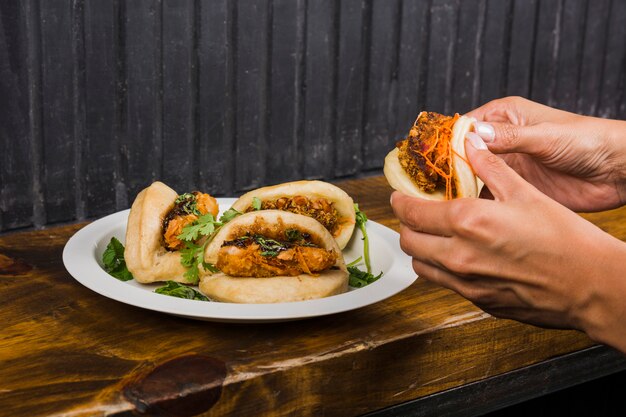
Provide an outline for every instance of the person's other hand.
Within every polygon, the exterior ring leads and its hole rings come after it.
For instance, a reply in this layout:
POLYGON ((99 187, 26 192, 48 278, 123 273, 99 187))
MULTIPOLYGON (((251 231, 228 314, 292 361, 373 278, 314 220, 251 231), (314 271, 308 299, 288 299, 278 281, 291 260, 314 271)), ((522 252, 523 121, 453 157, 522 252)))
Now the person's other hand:
POLYGON ((479 121, 475 128, 492 152, 501 154, 502 158, 525 179, 544 193, 572 210, 581 211, 598 211, 617 207, 626 203, 626 122, 584 116, 555 109, 518 97, 509 97, 492 101, 468 113, 479 121))
POLYGON ((621 323, 626 314, 626 305, 623 301, 626 285, 623 274, 626 257, 626 245, 540 192, 516 173, 498 156, 489 151, 479 137, 474 136, 475 146, 466 143, 467 155, 475 171, 492 192, 495 200, 477 199, 459 199, 448 201, 430 201, 406 196, 396 191, 392 196, 392 207, 401 224, 401 248, 413 258, 413 267, 419 276, 455 291, 493 315, 550 327, 582 329, 597 340, 619 346, 626 352, 626 324, 621 323), (617 342, 606 334, 618 335, 617 342))

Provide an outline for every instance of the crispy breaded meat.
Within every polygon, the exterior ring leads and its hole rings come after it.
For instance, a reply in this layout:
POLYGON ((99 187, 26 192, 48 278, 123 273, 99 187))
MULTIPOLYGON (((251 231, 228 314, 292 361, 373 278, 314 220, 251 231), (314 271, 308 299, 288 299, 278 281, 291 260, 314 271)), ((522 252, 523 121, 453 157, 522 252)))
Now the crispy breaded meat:
POLYGON ((224 242, 218 253, 216 267, 226 274, 235 277, 252 277, 259 278, 279 276, 296 276, 304 273, 314 275, 332 267, 337 262, 337 255, 334 251, 316 247, 304 242, 297 244, 278 241, 259 236, 247 236, 231 241, 224 242))
MULTIPOLYGON (((424 191, 429 193, 440 187, 446 187, 445 175, 450 175, 450 149, 448 145, 451 139, 453 123, 458 119, 458 115, 452 116, 447 116, 432 112, 422 112, 419 116, 406 138, 396 144, 399 150, 399 161, 402 167, 412 179, 417 186, 424 191)), ((454 188, 454 180, 450 183, 454 188)))

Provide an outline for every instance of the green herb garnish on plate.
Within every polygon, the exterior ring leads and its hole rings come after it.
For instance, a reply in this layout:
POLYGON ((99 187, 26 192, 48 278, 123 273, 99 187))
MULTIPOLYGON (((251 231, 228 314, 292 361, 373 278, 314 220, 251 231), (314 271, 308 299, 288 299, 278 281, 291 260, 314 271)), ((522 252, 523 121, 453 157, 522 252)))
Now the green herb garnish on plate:
POLYGON ((166 295, 179 298, 195 300, 206 301, 210 301, 209 299, 198 291, 190 287, 181 284, 174 281, 167 281, 165 286, 155 289, 154 292, 160 294, 166 295))
POLYGON ((347 265, 347 267, 349 274, 349 286, 356 288, 361 288, 374 282, 380 278, 383 274, 381 271, 378 275, 373 275, 371 272, 371 264, 369 254, 369 240, 365 224, 368 220, 364 212, 360 211, 358 204, 355 203, 354 206, 356 214, 356 226, 361 230, 363 243, 363 255, 347 265), (363 259, 367 270, 365 271, 360 270, 356 265, 362 261, 363 259))
POLYGON ((118 239, 114 237, 112 237, 103 254, 102 259, 105 271, 110 275, 122 281, 128 281, 134 278, 127 268, 124 256, 124 247, 118 239))

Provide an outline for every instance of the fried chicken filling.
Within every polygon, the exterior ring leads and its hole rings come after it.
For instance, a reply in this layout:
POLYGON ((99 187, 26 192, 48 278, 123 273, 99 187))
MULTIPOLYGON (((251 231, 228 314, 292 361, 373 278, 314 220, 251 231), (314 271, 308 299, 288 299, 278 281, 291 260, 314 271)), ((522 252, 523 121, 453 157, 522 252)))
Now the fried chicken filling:
POLYGON ((175 201, 174 206, 166 215, 163 221, 163 244, 169 251, 179 250, 184 247, 184 242, 177 238, 182 232, 184 227, 194 222, 198 217, 209 213, 216 217, 219 210, 216 199, 208 194, 196 192, 181 194, 175 201))
MULTIPOLYGON (((292 212, 292 213, 305 215, 313 218, 319 222, 334 235, 335 235, 339 225, 338 219, 339 217, 338 212, 332 203, 323 198, 315 199, 311 199, 304 196, 296 196, 292 197, 282 197, 276 200, 261 201, 261 210, 274 209, 292 212)), ((249 207, 246 212, 254 211, 254 207, 249 207)))
POLYGON ((397 142, 396 146, 399 150, 399 163, 418 187, 425 192, 431 193, 438 189, 445 189, 447 199, 454 198, 456 194, 455 183, 452 179, 452 155, 453 151, 451 145, 453 123, 460 117, 457 113, 453 116, 447 116, 432 112, 421 112, 405 140, 397 142))
POLYGON ((247 234, 236 239, 224 242, 218 253, 216 267, 226 274, 235 277, 248 277, 261 278, 279 276, 296 276, 304 273, 315 276, 324 271, 334 266, 337 260, 337 255, 334 251, 321 248, 310 242, 305 234, 296 235, 300 232, 286 230, 286 240, 277 240, 265 236, 247 234))

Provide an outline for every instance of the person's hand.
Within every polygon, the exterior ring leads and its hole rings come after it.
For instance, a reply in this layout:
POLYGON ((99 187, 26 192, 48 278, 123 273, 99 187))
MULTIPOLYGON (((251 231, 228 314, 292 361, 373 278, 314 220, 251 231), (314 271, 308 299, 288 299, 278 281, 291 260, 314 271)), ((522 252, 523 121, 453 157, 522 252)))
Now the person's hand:
POLYGON ((542 326, 581 329, 597 340, 616 346, 626 352, 626 303, 622 302, 626 294, 626 280, 624 276, 626 261, 626 245, 540 192, 517 174, 499 157, 490 152, 478 137, 473 137, 475 147, 466 142, 466 153, 477 174, 491 190, 495 200, 477 199, 459 199, 448 201, 430 201, 406 196, 396 191, 392 196, 392 207, 401 224, 401 248, 413 258, 413 268, 420 277, 454 290, 484 310, 498 317, 510 318, 542 326))
POLYGON ((626 203, 626 122, 589 117, 554 109, 519 97, 509 97, 492 101, 466 114, 477 119, 476 130, 492 152, 500 154, 506 162, 524 178, 544 193, 572 210, 581 211, 598 211, 617 207, 626 203))

